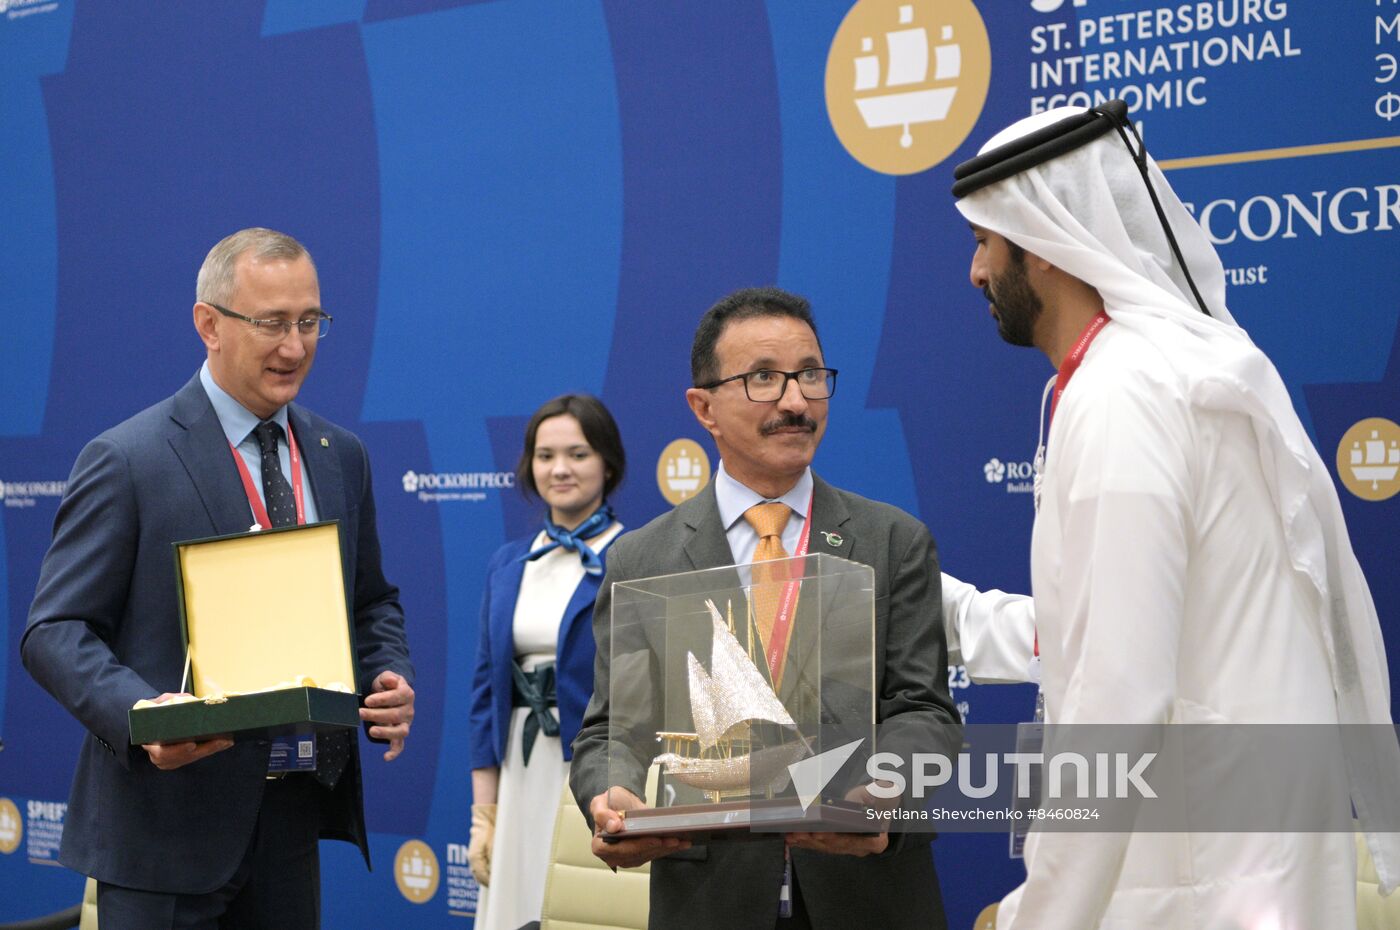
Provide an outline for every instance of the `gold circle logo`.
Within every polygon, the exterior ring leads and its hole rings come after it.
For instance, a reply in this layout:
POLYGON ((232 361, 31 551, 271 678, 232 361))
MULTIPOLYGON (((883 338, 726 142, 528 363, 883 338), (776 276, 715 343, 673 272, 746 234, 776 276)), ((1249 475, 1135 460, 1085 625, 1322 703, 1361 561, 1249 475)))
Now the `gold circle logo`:
POLYGON ((0 853, 11 854, 17 850, 20 844, 22 836, 22 826, 20 813, 16 805, 8 798, 0 797, 0 853))
POLYGON ((437 858, 429 846, 418 840, 409 840, 402 845, 396 854, 394 868, 395 881, 400 892, 409 901, 416 904, 425 903, 435 895, 440 881, 440 870, 437 858))
POLYGON ((656 473, 659 490, 664 498, 672 505, 676 505, 693 496, 707 485, 711 474, 709 458, 703 448, 693 440, 684 438, 675 440, 666 446, 658 460, 656 473))
POLYGON ((985 25, 972 0, 921 0, 859 0, 848 12, 833 39, 828 56, 825 80, 826 109, 835 133, 850 155, 868 168, 891 176, 922 172, 946 159, 968 136, 982 111, 990 79, 991 53, 985 25))
POLYGON ((1345 433, 1338 447, 1336 462, 1337 472, 1345 487, 1356 496, 1367 501, 1384 501, 1400 492, 1400 425, 1385 418, 1373 417, 1358 422, 1345 433))

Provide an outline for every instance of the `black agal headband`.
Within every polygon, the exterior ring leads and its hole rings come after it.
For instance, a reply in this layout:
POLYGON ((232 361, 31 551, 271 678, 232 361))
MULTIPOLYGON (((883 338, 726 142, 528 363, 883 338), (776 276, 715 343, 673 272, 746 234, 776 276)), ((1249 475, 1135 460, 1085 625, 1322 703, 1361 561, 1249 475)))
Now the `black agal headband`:
POLYGON ((1066 154, 1116 130, 1138 168, 1172 251, 1202 312, 1209 316, 1209 311, 1185 263, 1178 244, 1149 176, 1146 149, 1134 126, 1127 118, 1127 104, 1121 100, 1112 100, 1081 113, 1077 113, 976 156, 958 165, 954 170, 953 196, 960 198, 1066 154), (1136 149, 1129 139, 1129 133, 1136 142, 1136 149))

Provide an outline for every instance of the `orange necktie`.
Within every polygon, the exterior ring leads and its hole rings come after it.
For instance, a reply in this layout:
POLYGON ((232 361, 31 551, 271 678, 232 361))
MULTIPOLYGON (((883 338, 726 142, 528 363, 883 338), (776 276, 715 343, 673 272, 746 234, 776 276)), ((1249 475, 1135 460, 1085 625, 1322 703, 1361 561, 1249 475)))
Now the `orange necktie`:
POLYGON ((742 515, 760 537, 753 558, 751 601, 757 629, 766 652, 776 618, 785 574, 776 566, 764 566, 766 561, 789 558, 789 554, 783 547, 781 534, 792 512, 789 506, 780 502, 766 502, 752 506, 742 515))

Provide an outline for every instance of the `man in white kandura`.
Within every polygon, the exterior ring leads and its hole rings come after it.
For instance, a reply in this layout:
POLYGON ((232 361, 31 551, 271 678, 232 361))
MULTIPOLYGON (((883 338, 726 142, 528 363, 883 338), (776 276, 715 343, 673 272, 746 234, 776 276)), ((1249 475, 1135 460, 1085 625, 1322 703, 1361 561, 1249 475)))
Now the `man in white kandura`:
MULTIPOLYGON (((1068 107, 1021 120, 989 141, 978 158, 958 168, 954 194, 978 241, 970 271, 1006 341, 1043 350, 1058 370, 1037 488, 1038 510, 1032 538, 1032 584, 1047 721, 1059 724, 1391 724, 1387 666, 1374 604, 1349 542, 1335 489, 1273 366, 1227 312, 1222 264, 1205 235, 1142 150, 1118 103, 1088 111, 1068 107), (1099 118, 1113 123, 1071 136, 1099 118)), ((1256 928, 1309 930, 1355 926, 1355 858, 1350 835, 1339 833, 1034 833, 1027 850, 1027 881, 1001 904, 997 927, 1134 930, 1256 928)), ((1303 804, 1354 805, 1387 893, 1400 875, 1400 834, 1375 829, 1400 767, 1393 731, 1376 727, 1364 765, 1349 750, 1345 775, 1306 795, 1303 804)))

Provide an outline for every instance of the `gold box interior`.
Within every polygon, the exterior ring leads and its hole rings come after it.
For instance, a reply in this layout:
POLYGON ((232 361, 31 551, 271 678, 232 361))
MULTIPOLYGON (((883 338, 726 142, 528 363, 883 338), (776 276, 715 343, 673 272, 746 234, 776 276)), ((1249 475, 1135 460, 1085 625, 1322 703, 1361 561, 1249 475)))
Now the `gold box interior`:
POLYGON ((262 691, 307 675, 321 688, 338 682, 353 690, 357 687, 350 641, 337 526, 334 522, 181 545, 179 552, 192 693, 200 698, 219 693, 262 691))

